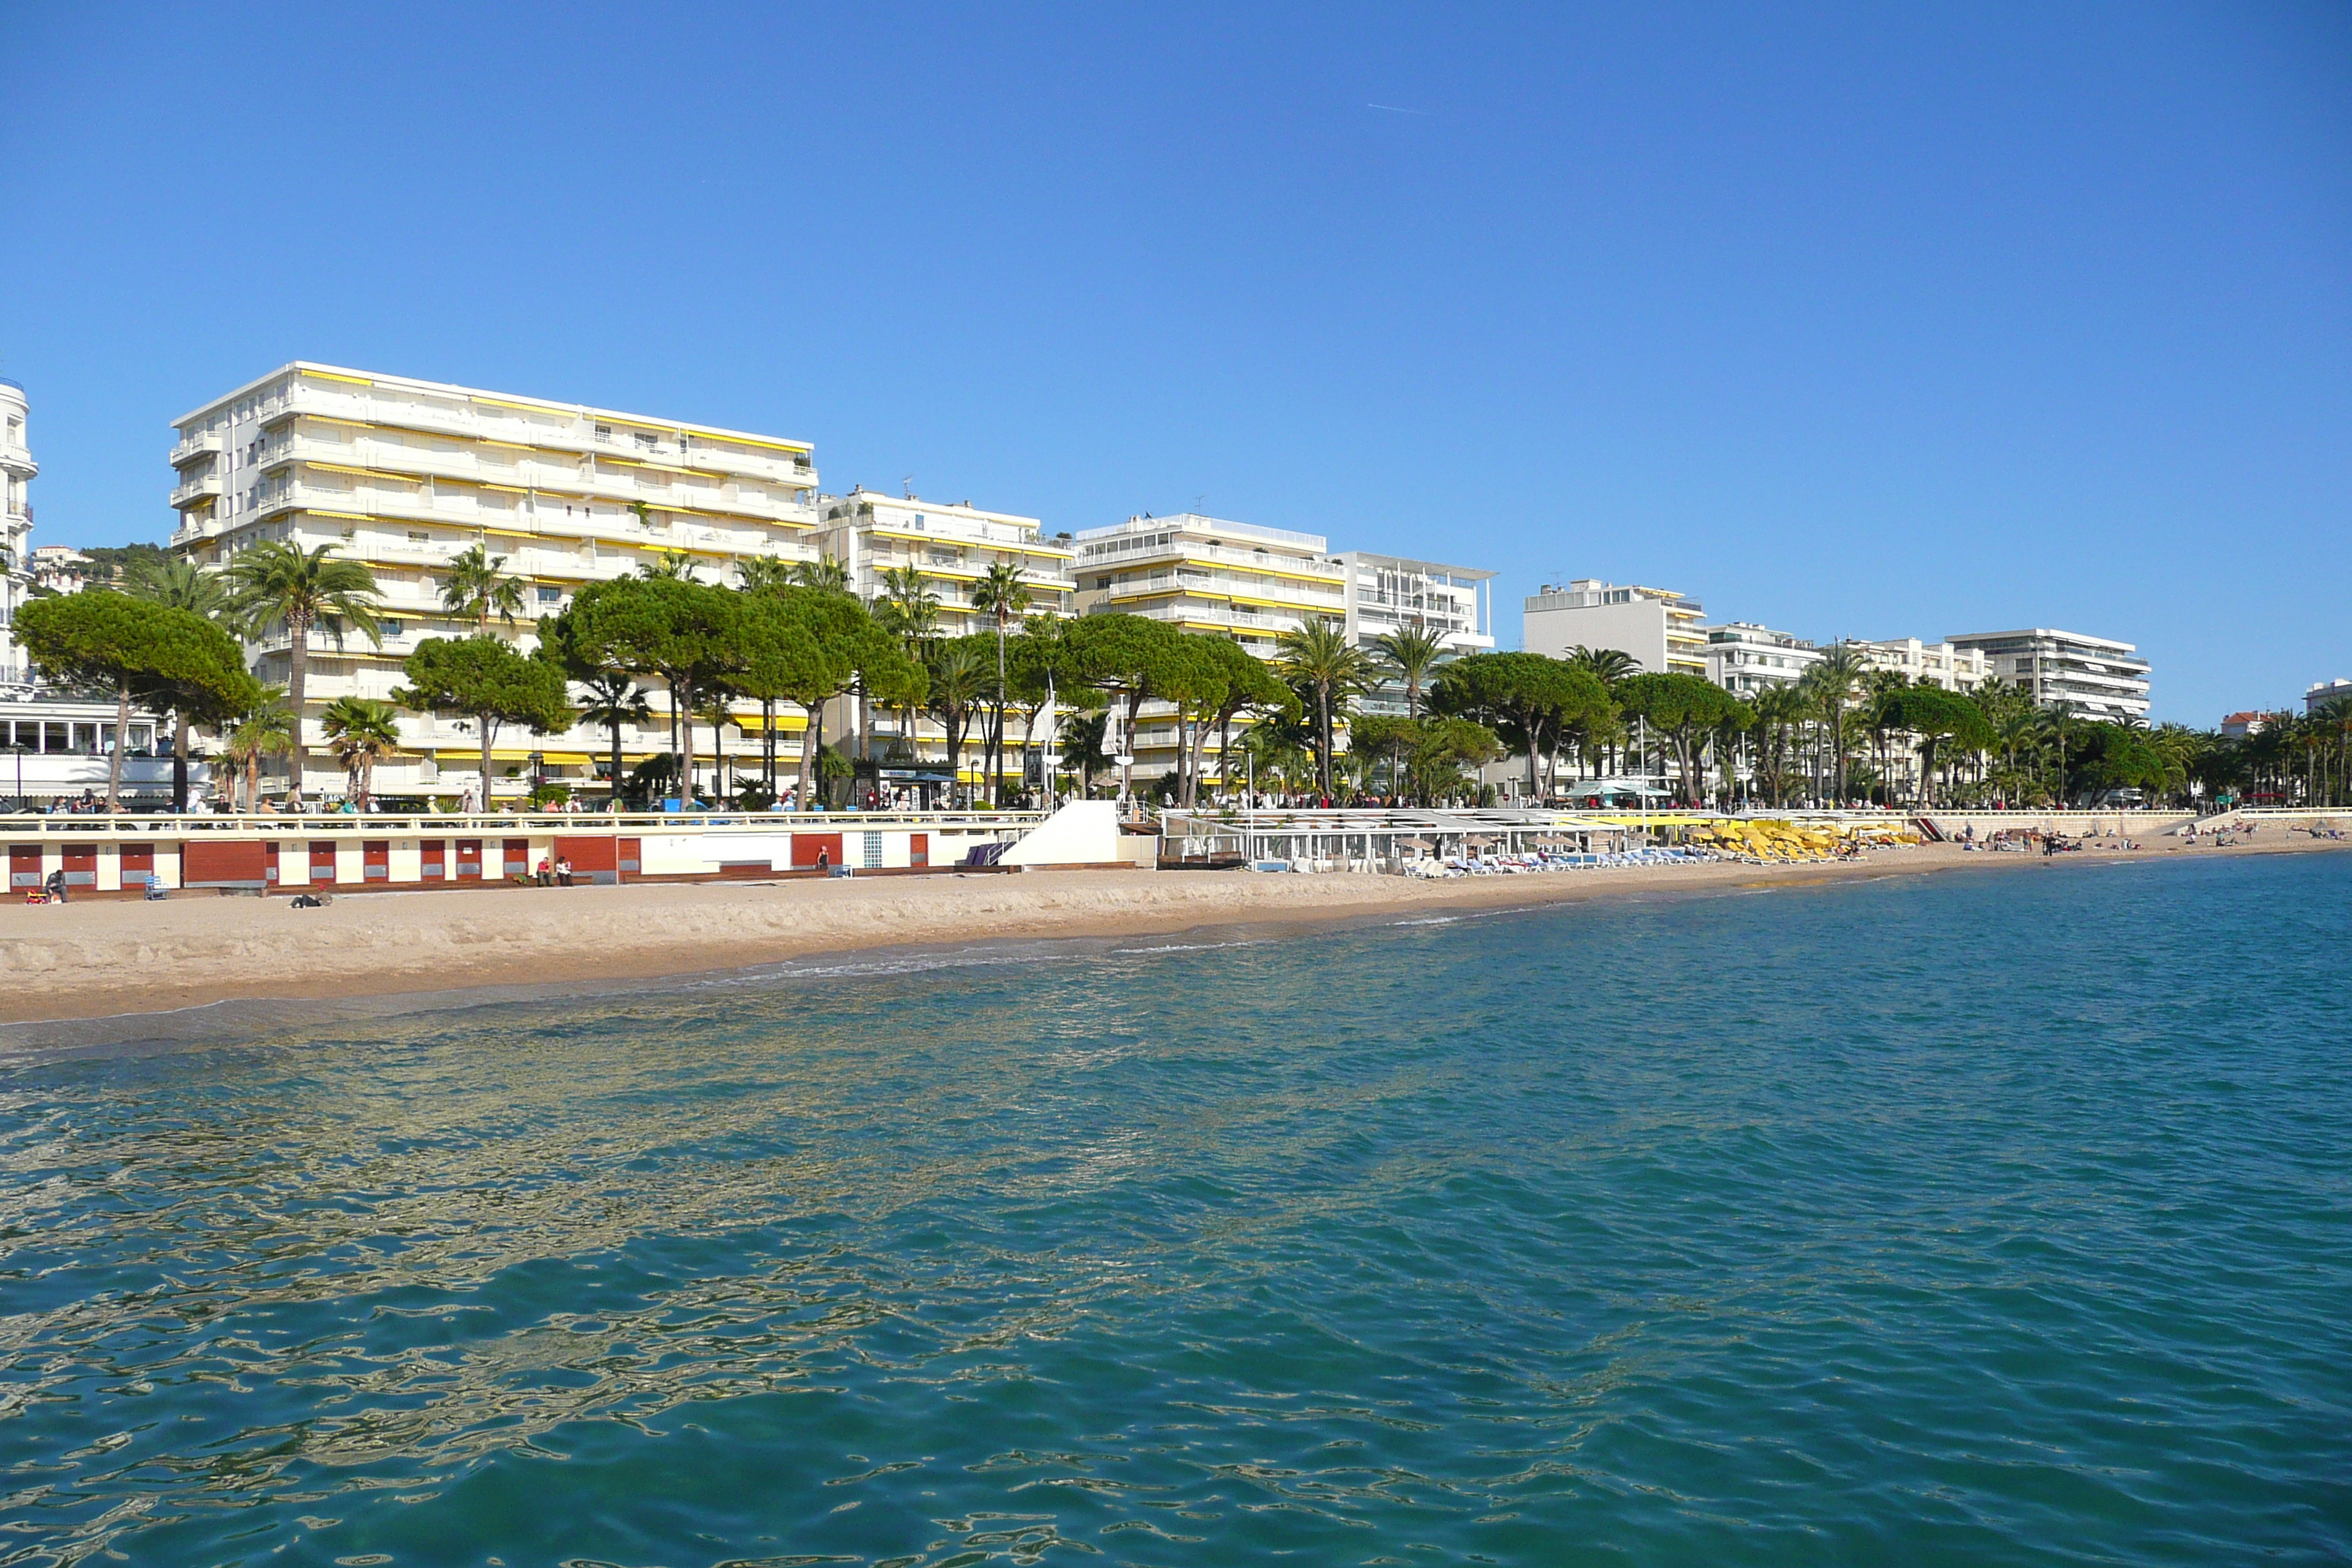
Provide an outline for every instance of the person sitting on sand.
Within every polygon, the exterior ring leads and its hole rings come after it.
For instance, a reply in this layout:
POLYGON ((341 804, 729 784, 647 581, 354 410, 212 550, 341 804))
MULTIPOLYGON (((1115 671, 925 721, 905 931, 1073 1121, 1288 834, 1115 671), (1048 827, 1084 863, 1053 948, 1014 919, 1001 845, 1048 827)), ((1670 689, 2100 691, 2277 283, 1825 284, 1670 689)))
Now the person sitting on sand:
POLYGON ((572 886, 572 867, 567 857, 558 857, 554 863, 554 871, 557 886, 568 888, 572 886))

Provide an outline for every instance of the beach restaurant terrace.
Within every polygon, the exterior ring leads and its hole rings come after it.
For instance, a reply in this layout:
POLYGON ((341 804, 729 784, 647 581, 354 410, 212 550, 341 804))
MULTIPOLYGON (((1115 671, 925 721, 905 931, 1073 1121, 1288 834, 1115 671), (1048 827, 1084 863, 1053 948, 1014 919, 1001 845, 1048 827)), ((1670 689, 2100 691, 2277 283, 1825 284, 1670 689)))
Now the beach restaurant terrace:
POLYGON ((1489 851, 1516 856, 1540 849, 1588 854, 1619 853, 1643 839, 1646 832, 1698 818, 1577 814, 1535 809, 1486 808, 1461 809, 1399 808, 1236 810, 1170 810, 1160 813, 1163 864, 1227 865, 1285 862, 1396 869, 1424 858, 1442 859, 1489 851))

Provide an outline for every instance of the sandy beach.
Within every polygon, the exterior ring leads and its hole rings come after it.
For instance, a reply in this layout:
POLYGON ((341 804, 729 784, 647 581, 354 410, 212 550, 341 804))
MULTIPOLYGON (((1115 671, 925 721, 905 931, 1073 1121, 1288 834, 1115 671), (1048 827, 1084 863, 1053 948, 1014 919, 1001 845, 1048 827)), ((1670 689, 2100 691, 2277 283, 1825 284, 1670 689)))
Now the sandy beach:
POLYGON ((1785 886, 1941 870, 2061 870, 2102 861, 2328 850, 2352 847, 2282 835, 2252 845, 2186 848, 2168 839, 2135 851, 2099 848, 2057 858, 1965 852, 1951 845, 1885 849, 1848 863, 1622 868, 1428 881, 1371 875, 1267 876, 1239 872, 1091 871, 608 888, 468 889, 348 895, 320 910, 296 910, 287 899, 180 895, 158 903, 94 900, 65 906, 0 906, 0 966, 13 982, 0 996, 0 1024, 165 1012, 234 999, 355 999, 478 987, 602 984, 730 969, 822 954, 980 941, 1139 936, 1224 926, 1337 921, 1423 909, 1526 907, 1618 896, 1785 886))

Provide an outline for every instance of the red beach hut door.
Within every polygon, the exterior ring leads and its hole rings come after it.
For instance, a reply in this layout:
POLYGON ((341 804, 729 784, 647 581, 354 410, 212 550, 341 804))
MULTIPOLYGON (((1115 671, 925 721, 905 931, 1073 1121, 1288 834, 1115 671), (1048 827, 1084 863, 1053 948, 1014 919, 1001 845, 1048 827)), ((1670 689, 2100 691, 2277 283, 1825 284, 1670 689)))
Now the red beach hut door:
POLYGON ((12 845, 9 849, 10 886, 12 889, 37 889, 43 883, 40 872, 41 852, 39 845, 12 845))
POLYGON ((483 877, 482 856, 483 842, 478 839, 458 839, 456 844, 457 858, 455 879, 479 881, 483 877))
POLYGON ((336 880, 336 844, 332 841, 314 841, 309 844, 310 879, 313 885, 332 885, 336 880))
POLYGON ((791 837, 792 866, 796 868, 812 868, 817 866, 820 850, 824 852, 828 867, 842 866, 842 836, 838 834, 805 834, 795 832, 791 837))

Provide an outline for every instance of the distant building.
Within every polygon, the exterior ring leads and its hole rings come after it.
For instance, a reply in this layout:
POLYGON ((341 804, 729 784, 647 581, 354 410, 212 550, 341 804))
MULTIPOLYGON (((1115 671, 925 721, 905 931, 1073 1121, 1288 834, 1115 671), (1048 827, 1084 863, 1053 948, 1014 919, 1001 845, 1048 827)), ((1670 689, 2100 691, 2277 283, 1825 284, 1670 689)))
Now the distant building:
POLYGON ((2315 684, 2306 690, 2305 699, 2306 713, 2315 712, 2322 705, 2339 698, 2352 698, 2352 679, 2339 678, 2332 680, 2315 684))
POLYGON ((1677 592, 1638 586, 1621 586, 1589 578, 1572 581, 1564 586, 1548 585, 1524 601, 1524 648, 1558 658, 1577 647, 1616 649, 1631 656, 1646 672, 1675 671, 1705 676, 1709 672, 1703 606, 1677 592))
POLYGON ((2255 710, 2247 710, 2229 714, 2222 719, 2219 727, 2221 734, 2227 738, 2241 740, 2261 732, 2267 728, 2269 714, 2255 710))
MULTIPOLYGON (((1337 557, 1345 573, 1345 624, 1348 634, 1359 647, 1372 652, 1380 637, 1402 629, 1420 628, 1439 637, 1444 647, 1444 659, 1495 648, 1491 626, 1491 572, 1358 551, 1344 552, 1337 557)), ((1402 716, 1409 708, 1402 682, 1385 677, 1358 701, 1360 711, 1402 716)))
POLYGON ((1792 686, 1824 656, 1814 645, 1788 634, 1751 623, 1737 622, 1706 628, 1706 678, 1715 684, 1745 699, 1772 689, 1792 686))
POLYGON ((25 660, 14 638, 15 613, 29 596, 33 584, 30 558, 33 511, 26 491, 39 470, 29 451, 27 430, 28 402, 19 383, 0 378, 0 685, 22 684, 30 680, 25 660))
POLYGON ((1948 642, 1931 645, 1916 638, 1876 640, 1853 640, 1841 645, 1853 653, 1865 668, 1895 671, 1905 676, 1912 684, 1935 686, 1962 692, 1973 692, 1991 673, 1988 657, 1981 650, 1948 642))
POLYGON ((1953 647, 1979 652, 1987 661, 1986 676, 2001 678, 2029 690, 2037 704, 2090 719, 2144 724, 2148 709, 2150 663, 2137 657, 2135 645, 2048 627, 1954 636, 1947 639, 1953 647))
POLYGON ((44 591, 56 594, 77 593, 89 584, 93 563, 89 555, 70 546, 52 544, 34 547, 30 552, 31 574, 36 585, 44 591))

